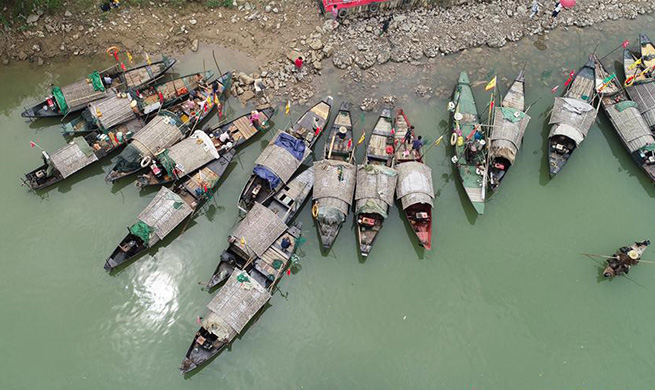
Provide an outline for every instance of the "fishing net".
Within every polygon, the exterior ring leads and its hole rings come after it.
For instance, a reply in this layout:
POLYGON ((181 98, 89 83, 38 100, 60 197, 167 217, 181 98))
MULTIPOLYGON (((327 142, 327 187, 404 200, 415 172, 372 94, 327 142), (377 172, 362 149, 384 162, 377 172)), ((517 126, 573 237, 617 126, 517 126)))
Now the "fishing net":
POLYGON ((320 206, 318 210, 317 220, 322 223, 331 225, 340 224, 345 221, 345 215, 338 209, 334 207, 326 206, 320 206))
POLYGON ((139 150, 130 143, 119 155, 117 158, 117 162, 114 169, 120 172, 129 172, 140 169, 141 154, 139 150))
POLYGON ((240 283, 249 282, 249 278, 248 277, 245 273, 242 273, 237 276, 237 281, 242 282, 240 283))
POLYGON ((383 218, 387 219, 387 212, 386 208, 381 206, 382 202, 377 202, 374 200, 368 200, 363 204, 357 208, 356 213, 359 214, 379 214, 383 218))
POLYGON ((167 149, 163 151, 157 156, 157 158, 161 165, 162 165, 169 175, 173 176, 175 172, 175 170, 176 162, 170 157, 168 149, 167 149))
POLYGON ((65 114, 67 113, 69 108, 66 102, 66 100, 64 95, 60 87, 52 87, 52 93, 59 107, 61 113, 65 114))
POLYGON ((631 107, 633 107, 638 108, 638 104, 632 101, 623 101, 616 104, 615 107, 618 112, 622 112, 627 109, 631 107))
POLYGON ((155 229, 151 227, 142 221, 138 221, 138 222, 132 225, 129 229, 130 233, 135 236, 139 238, 143 241, 145 245, 148 245, 150 237, 150 235, 155 229))
POLYGON ((89 79, 90 79, 95 91, 105 92, 105 88, 101 78, 98 72, 99 71, 96 71, 89 75, 89 79))
POLYGON ((524 117, 525 113, 517 109, 509 107, 501 107, 501 111, 504 119, 505 119, 513 123, 517 123, 521 121, 524 117))

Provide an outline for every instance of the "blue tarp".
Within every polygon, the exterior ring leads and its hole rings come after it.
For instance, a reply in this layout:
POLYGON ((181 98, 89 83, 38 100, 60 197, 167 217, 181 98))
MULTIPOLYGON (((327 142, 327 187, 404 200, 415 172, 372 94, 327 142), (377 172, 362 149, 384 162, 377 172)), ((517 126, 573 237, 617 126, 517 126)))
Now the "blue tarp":
POLYGON ((305 144, 301 139, 297 139, 290 135, 285 133, 281 133, 277 139, 275 140, 274 144, 286 150, 298 160, 302 162, 305 150, 305 144))
POLYGON ((280 184, 281 180, 278 176, 265 167, 260 165, 256 165, 253 171, 256 175, 265 180, 269 183, 271 189, 274 189, 280 184))

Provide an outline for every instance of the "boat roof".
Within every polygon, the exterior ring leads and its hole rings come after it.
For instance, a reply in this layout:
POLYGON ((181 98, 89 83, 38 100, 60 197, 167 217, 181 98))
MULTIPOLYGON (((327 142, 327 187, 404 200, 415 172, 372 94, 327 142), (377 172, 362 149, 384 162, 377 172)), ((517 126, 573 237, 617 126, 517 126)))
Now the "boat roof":
POLYGON ((287 225, 271 210, 259 203, 255 202, 245 217, 237 226, 230 236, 236 239, 233 244, 252 257, 260 257, 266 250, 287 229, 287 225))
POLYGON ((396 165, 395 169, 399 172, 396 187, 396 197, 401 200, 404 209, 416 203, 429 203, 432 207, 432 200, 434 197, 434 193, 431 169, 427 165, 417 161, 409 161, 396 165))
POLYGON ((138 219, 154 229, 153 234, 161 240, 180 224, 184 219, 192 213, 192 208, 177 194, 165 187, 162 187, 154 198, 138 216, 138 219))
POLYGON ((241 333, 244 328, 248 323, 266 303, 271 297, 270 293, 259 283, 252 278, 248 273, 242 270, 238 270, 233 273, 216 295, 207 305, 208 309, 226 322, 232 328, 238 333, 241 333))
POLYGON ((315 179, 313 194, 313 199, 335 198, 341 200, 349 205, 352 204, 356 180, 356 170, 354 165, 343 161, 327 160, 325 159, 314 163, 315 179))

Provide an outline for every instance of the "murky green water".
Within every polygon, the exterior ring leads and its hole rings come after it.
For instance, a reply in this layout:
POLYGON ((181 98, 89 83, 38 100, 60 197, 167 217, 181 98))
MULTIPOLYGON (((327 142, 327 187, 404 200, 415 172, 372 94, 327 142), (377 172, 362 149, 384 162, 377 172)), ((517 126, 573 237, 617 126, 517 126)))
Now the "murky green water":
MULTIPOLYGON (((368 260, 359 259, 350 219, 329 255, 322 257, 308 207, 301 214, 306 240, 301 272, 284 278, 264 314, 227 350, 197 374, 185 380, 177 369, 197 327, 195 320, 211 297, 197 283, 208 279, 236 218, 236 197, 270 134, 249 144, 222 185, 215 203, 205 208, 183 234, 111 277, 101 267, 129 225, 155 193, 140 194, 130 182, 111 187, 102 180, 109 160, 38 196, 20 186, 19 176, 40 164, 39 150, 28 147, 31 139, 50 151, 64 144, 55 121, 24 122, 19 115, 21 105, 31 103, 38 91, 52 81, 64 83, 93 68, 88 61, 44 67, 24 65, 1 68, 0 120, 3 136, 0 148, 2 270, 0 276, 0 383, 1 389, 334 389, 517 389, 652 389, 655 369, 655 265, 640 264, 627 279, 601 280, 599 267, 579 252, 606 253, 637 239, 655 238, 652 224, 655 190, 629 157, 602 113, 582 147, 553 182, 548 182, 544 154, 552 87, 566 79, 566 69, 577 68, 598 42, 601 54, 643 30, 655 35, 652 16, 625 24, 604 25, 602 29, 559 31, 545 42, 523 41, 500 50, 471 51, 436 61, 436 71, 407 66, 397 72, 397 81, 380 80, 375 94, 395 93, 419 132, 432 141, 447 127, 446 103, 459 69, 469 69, 472 81, 483 79, 494 69, 509 80, 527 60, 527 93, 532 117, 519 158, 496 195, 489 201, 486 214, 478 218, 453 178, 453 171, 443 144, 428 153, 437 192, 435 250, 425 254, 409 236, 408 228, 394 208, 368 260), (413 89, 419 82, 448 92, 428 101, 415 96, 413 89)), ((339 71, 327 71, 328 91, 338 101, 352 88, 341 81, 339 71)), ((175 69, 182 73, 202 68, 202 58, 188 57, 175 69)), ((374 125, 374 112, 357 122, 357 132, 374 125)), ((480 107, 488 100, 481 85, 475 89, 480 107)), ((229 109, 236 114, 247 111, 234 100, 229 109)), ((220 61, 225 68, 237 66, 236 59, 220 61)), ((288 118, 278 114, 277 124, 287 124, 288 118)), ((616 51, 606 63, 621 58, 616 51)), ((303 108, 294 106, 294 119, 303 108)), ((208 54, 206 67, 214 63, 208 54)))

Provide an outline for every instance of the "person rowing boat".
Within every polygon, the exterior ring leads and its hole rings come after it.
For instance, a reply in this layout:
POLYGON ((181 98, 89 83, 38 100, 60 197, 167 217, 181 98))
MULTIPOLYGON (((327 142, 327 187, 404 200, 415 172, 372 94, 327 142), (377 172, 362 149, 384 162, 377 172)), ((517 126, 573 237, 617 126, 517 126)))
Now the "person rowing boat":
POLYGON ((629 247, 625 246, 621 248, 612 256, 607 259, 607 266, 603 272, 603 276, 608 278, 625 274, 628 274, 631 267, 638 264, 644 251, 650 244, 650 240, 645 240, 641 242, 636 242, 629 247))

